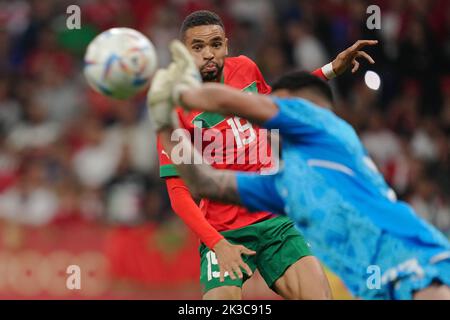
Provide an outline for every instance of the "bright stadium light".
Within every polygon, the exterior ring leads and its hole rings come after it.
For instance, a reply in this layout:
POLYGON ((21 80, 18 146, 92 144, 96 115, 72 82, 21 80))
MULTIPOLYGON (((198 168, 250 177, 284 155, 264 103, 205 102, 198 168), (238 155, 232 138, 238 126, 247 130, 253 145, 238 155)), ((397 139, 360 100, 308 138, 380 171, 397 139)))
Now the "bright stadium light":
POLYGON ((367 86, 368 87, 373 90, 379 90, 381 83, 381 79, 379 75, 373 71, 366 71, 364 79, 365 79, 365 83, 367 86))

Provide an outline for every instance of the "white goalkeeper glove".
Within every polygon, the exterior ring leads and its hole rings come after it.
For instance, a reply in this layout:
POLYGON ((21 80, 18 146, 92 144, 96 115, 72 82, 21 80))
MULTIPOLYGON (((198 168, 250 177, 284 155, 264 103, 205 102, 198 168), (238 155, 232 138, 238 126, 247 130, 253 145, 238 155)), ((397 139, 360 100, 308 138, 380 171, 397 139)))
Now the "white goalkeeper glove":
POLYGON ((158 131, 165 127, 168 127, 172 125, 172 114, 173 108, 172 95, 172 91, 176 75, 176 66, 173 62, 168 68, 158 70, 152 80, 151 86, 147 95, 147 104, 150 120, 153 124, 155 130, 158 131))
POLYGON ((200 87, 202 82, 201 76, 195 63, 192 56, 186 47, 178 40, 173 40, 170 45, 170 49, 172 54, 173 62, 176 66, 175 77, 175 82, 173 86, 172 93, 172 98, 174 103, 178 105, 183 106, 181 99, 181 94, 185 91, 194 88, 200 87))

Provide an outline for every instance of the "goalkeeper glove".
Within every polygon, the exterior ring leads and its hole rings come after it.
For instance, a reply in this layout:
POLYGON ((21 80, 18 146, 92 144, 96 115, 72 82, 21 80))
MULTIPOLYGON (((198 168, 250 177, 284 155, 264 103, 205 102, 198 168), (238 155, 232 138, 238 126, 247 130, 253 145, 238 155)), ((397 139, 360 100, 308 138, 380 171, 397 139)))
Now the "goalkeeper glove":
POLYGON ((200 87, 202 82, 200 74, 191 54, 183 44, 178 40, 173 40, 170 46, 171 51, 173 60, 176 66, 175 77, 175 82, 172 91, 172 96, 174 103, 178 105, 183 106, 181 99, 181 95, 184 91, 200 87))
POLYGON ((172 118, 173 104, 171 96, 176 74, 176 66, 173 62, 167 69, 159 69, 152 80, 152 83, 147 95, 147 104, 150 120, 153 124, 155 130, 158 131, 165 127, 170 127, 172 124, 172 118))

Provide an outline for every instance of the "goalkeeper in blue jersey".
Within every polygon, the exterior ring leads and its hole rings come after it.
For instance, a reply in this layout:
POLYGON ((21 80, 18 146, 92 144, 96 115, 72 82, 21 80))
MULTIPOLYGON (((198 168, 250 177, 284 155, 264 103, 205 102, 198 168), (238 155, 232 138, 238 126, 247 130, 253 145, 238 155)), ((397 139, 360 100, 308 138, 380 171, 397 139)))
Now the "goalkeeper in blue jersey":
POLYGON ((283 168, 272 175, 262 175, 214 169, 206 164, 178 164, 177 168, 193 193, 206 198, 243 205, 253 211, 269 211, 289 216, 312 246, 313 251, 321 261, 340 277, 354 295, 366 299, 450 299, 450 243, 439 231, 419 217, 408 204, 398 201, 371 160, 353 128, 331 111, 332 103, 332 92, 326 83, 308 73, 298 72, 285 75, 273 85, 273 97, 249 95, 219 84, 200 84, 197 70, 185 48, 176 41, 172 46, 174 62, 168 69, 161 70, 155 75, 148 99, 149 109, 156 128, 161 134, 164 149, 169 152, 181 143, 184 151, 192 154, 196 153, 188 140, 172 141, 171 107, 174 103, 188 109, 194 109, 243 117, 268 129, 278 128, 282 141, 283 168), (380 270, 379 283, 367 281, 374 278, 367 270, 380 270))

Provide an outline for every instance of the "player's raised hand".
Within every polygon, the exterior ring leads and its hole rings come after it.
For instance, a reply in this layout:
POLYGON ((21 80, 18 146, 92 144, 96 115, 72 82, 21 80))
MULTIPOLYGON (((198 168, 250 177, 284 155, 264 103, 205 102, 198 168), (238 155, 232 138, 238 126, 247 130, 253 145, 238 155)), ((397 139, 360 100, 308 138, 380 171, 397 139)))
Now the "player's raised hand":
POLYGON ((357 59, 360 58, 366 59, 369 63, 374 64, 375 62, 371 56, 361 49, 367 46, 372 46, 377 44, 379 42, 376 40, 358 40, 350 47, 338 54, 336 58, 332 62, 332 68, 335 74, 339 75, 343 73, 352 66, 351 72, 354 73, 359 69, 360 64, 357 59))
POLYGON ((174 86, 172 94, 173 99, 176 104, 182 105, 180 98, 182 92, 189 89, 196 88, 200 86, 202 81, 201 76, 191 54, 190 53, 183 43, 178 40, 173 40, 170 45, 170 49, 172 54, 173 61, 176 66, 176 82, 174 86))
POLYGON ((150 118, 156 131, 158 131, 165 127, 171 126, 171 122, 172 118, 171 115, 173 108, 172 97, 172 91, 176 75, 176 67, 173 62, 168 68, 158 70, 152 80, 151 86, 147 95, 147 105, 150 118))
POLYGON ((234 245, 229 242, 225 239, 221 239, 213 248, 217 258, 219 266, 220 274, 220 280, 222 283, 227 272, 231 279, 235 280, 236 276, 242 279, 243 277, 242 269, 246 272, 248 276, 252 276, 252 272, 250 268, 243 260, 241 254, 249 255, 253 255, 257 253, 241 245, 234 245))

